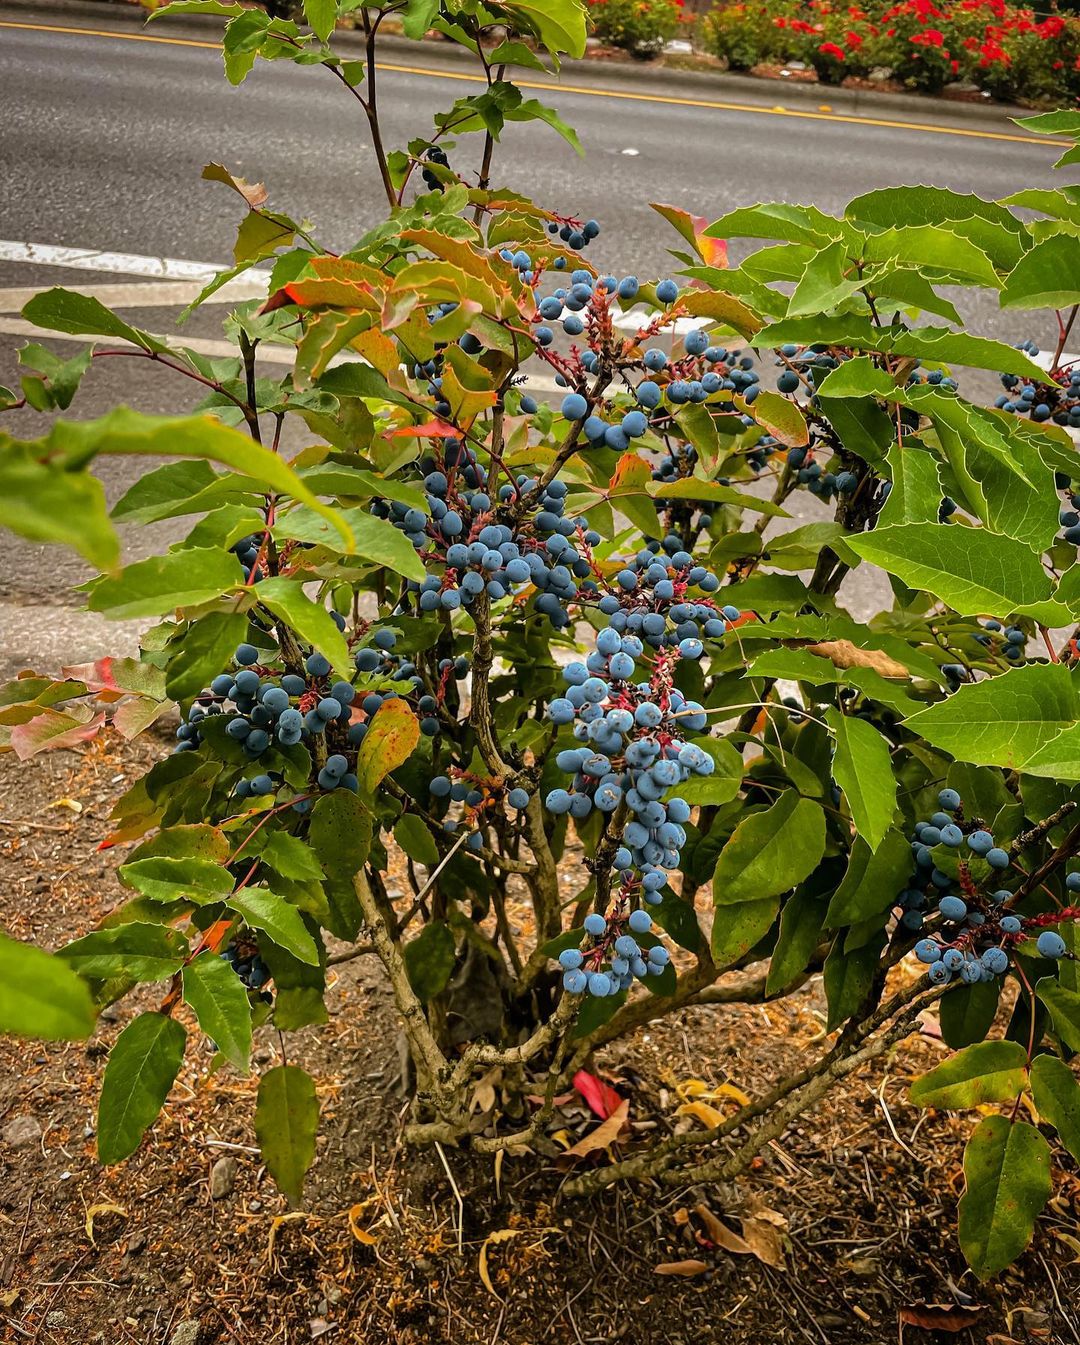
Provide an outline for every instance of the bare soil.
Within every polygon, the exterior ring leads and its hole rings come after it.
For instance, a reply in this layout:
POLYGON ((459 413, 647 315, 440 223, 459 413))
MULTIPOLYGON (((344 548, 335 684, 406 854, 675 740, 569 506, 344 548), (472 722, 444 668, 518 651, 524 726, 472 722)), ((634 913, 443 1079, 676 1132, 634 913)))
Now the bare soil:
MULTIPOLYGON (((972 1118, 919 1113, 905 1101, 909 1080, 942 1057, 933 1022, 885 1062, 855 1077, 762 1156, 753 1174, 735 1186, 615 1188, 587 1202, 559 1198, 570 1164, 559 1154, 599 1124, 577 1093, 568 1094, 541 1143, 498 1164, 451 1148, 412 1152, 399 1139, 408 1106, 400 1094, 396 1018, 384 981, 367 958, 341 964, 328 997, 331 1023, 283 1038, 267 1027, 257 1034, 260 1067, 287 1056, 315 1074, 323 1113, 318 1156, 307 1182, 304 1211, 288 1212, 251 1145, 255 1079, 210 1070, 209 1047, 190 1049, 178 1086, 142 1148, 127 1164, 106 1171, 94 1157, 95 1101, 107 1049, 136 1005, 127 1001, 106 1012, 94 1040, 78 1046, 0 1042, 0 1340, 38 1345, 203 1345, 227 1341, 289 1345, 323 1339, 335 1345, 525 1345, 664 1340, 666 1345, 919 1342, 946 1339, 935 1324, 964 1342, 1080 1342, 1080 1172, 1067 1159, 1030 1251, 999 1280, 982 1286, 964 1268, 954 1234, 962 1145, 972 1118)), ((151 739, 134 747, 110 741, 20 764, 0 759, 0 927, 53 947, 85 932, 118 900, 112 869, 123 854, 96 850, 114 799, 166 744, 151 739)), ((823 997, 817 980, 784 1004, 690 1009, 604 1052, 593 1069, 630 1101, 631 1134, 620 1153, 699 1120, 678 1110, 701 1083, 721 1111, 736 1105, 731 1090, 754 1093, 823 1046, 823 997)), ((502 1104, 501 1080, 491 1075, 476 1089, 477 1125, 502 1104)), ((161 992, 149 986, 131 998, 147 1008, 161 992)))

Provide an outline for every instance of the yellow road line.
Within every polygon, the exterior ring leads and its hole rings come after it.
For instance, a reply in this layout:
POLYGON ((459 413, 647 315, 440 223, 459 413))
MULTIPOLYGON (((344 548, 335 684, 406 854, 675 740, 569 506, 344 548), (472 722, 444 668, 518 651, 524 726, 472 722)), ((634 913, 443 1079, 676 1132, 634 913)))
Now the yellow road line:
MULTIPOLYGON (((682 98, 657 94, 599 89, 570 84, 518 79, 514 82, 523 88, 603 98, 836 123, 1035 145, 1057 153, 1067 142, 1048 137, 1036 137, 1005 132, 941 126, 883 118, 794 109, 779 106, 768 108, 755 105, 716 100, 682 98)), ((63 33, 112 39, 219 50, 220 43, 140 33, 120 33, 81 27, 0 21, 0 28, 63 33)), ((409 74, 418 77, 480 83, 486 82, 482 76, 468 73, 433 70, 390 62, 379 62, 377 68, 383 71, 409 74)))

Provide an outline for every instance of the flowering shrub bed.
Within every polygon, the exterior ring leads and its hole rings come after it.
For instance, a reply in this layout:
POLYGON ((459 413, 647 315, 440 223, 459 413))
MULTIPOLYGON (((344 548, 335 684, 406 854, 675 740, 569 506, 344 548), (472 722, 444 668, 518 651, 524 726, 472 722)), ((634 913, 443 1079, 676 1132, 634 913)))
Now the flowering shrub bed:
POLYGON ((636 56, 647 57, 657 54, 668 40, 675 36, 681 25, 691 22, 684 9, 684 0, 588 0, 590 25, 594 36, 607 45, 621 48, 636 56))
POLYGON ((716 7, 702 23, 705 46, 735 69, 746 69, 765 62, 800 60, 813 67, 822 81, 834 83, 885 68, 910 88, 935 92, 951 81, 971 82, 999 99, 1060 100, 1080 95, 1080 17, 1058 13, 1040 19, 1033 11, 1010 6, 1003 0, 961 0, 953 4, 921 0, 903 0, 896 4, 847 5, 818 0, 741 0, 716 7))

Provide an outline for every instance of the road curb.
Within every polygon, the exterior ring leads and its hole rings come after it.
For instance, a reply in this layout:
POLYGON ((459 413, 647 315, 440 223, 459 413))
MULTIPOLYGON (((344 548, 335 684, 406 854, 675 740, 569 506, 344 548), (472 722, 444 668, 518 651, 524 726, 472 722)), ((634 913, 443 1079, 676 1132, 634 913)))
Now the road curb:
MULTIPOLYGON (((712 99, 765 108, 811 108, 817 111, 872 117, 893 113, 934 125, 974 122, 1009 130, 1015 117, 1031 115, 1031 110, 1000 103, 968 103, 924 95, 844 89, 813 84, 765 80, 726 71, 680 70, 584 60, 566 60, 553 80, 569 85, 589 83, 599 88, 612 85, 666 98, 712 99)), ((92 17, 105 16, 139 28, 145 23, 143 10, 123 0, 1 0, 0 13, 92 17)), ((380 49, 390 59, 410 58, 433 68, 469 69, 473 63, 469 55, 447 41, 433 40, 420 44, 391 33, 380 36, 380 49)), ((220 21, 212 16, 184 15, 168 21, 171 28, 220 33, 220 21)), ((345 49, 361 43, 360 36, 343 30, 336 37, 345 49)))

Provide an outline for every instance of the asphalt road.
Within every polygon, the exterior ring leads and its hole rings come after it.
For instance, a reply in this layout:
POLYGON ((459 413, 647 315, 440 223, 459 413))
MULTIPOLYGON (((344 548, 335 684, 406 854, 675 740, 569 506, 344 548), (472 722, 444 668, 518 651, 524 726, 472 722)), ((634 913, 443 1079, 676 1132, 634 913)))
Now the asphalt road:
MULTIPOLYGON (((164 20, 147 30, 157 42, 129 40, 143 31, 105 6, 77 10, 0 7, 0 170, 6 188, 0 203, 0 239, 215 262, 228 258, 240 212, 227 189, 198 180, 203 165, 214 160, 269 186, 272 206, 312 221, 315 235, 330 248, 342 250, 383 214, 373 157, 357 107, 323 70, 260 62, 245 86, 229 87, 205 27, 164 20)), ((680 89, 573 72, 574 90, 532 91, 578 129, 587 154, 584 165, 549 127, 510 125, 496 161, 495 180, 563 211, 599 219, 604 231, 591 256, 618 273, 662 274, 675 236, 649 208, 649 201, 671 202, 712 219, 738 205, 765 199, 807 202, 832 211, 873 186, 926 182, 991 196, 1053 183, 1051 148, 1004 138, 1013 128, 932 104, 879 112, 864 98, 865 115, 833 120, 814 104, 792 99, 782 115, 774 107, 786 90, 766 85, 742 111, 720 106, 725 94, 688 81, 684 99, 680 89)), ((77 612, 81 566, 57 551, 18 543, 7 548, 0 580, 0 670, 88 657, 102 648, 103 630, 77 612)), ((454 77, 437 48, 413 54, 416 70, 382 69, 379 84, 388 145, 429 129, 433 114, 475 87, 454 77)), ((187 384, 116 361, 93 370, 70 414, 96 416, 121 399, 150 411, 181 411, 194 402, 187 384)), ((9 287, 116 283, 122 276, 0 261, 0 297, 9 287)), ((976 330, 1012 339, 1025 333, 1001 322, 991 295, 970 311, 976 330)), ((167 331, 178 309, 160 305, 142 312, 134 298, 122 310, 131 322, 167 331)), ((127 460, 102 467, 110 497, 119 494, 146 466, 127 460)), ((128 555, 145 554, 172 535, 163 527, 127 535, 128 555)), ((0 333, 0 383, 16 383, 16 336, 0 333)), ((225 310, 206 309, 186 332, 213 338, 225 310)), ((21 412, 5 418, 5 430, 40 434, 40 417, 21 412)), ((476 142, 463 142, 454 166, 476 162, 476 142)))

